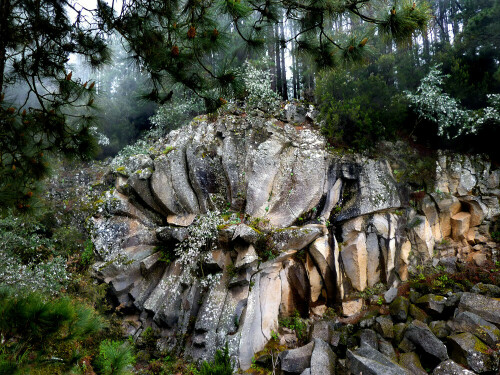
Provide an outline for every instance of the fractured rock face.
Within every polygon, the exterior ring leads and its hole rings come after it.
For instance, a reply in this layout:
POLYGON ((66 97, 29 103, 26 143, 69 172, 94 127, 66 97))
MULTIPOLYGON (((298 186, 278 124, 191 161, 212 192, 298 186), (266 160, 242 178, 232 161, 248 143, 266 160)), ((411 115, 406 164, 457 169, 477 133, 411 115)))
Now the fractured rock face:
MULTIPOLYGON (((97 262, 94 266, 95 275, 106 283, 127 315, 133 316, 139 328, 130 334, 139 336, 143 327, 153 325, 162 332, 159 347, 173 350, 184 337, 183 350, 196 359, 210 359, 218 348, 227 343, 238 368, 249 369, 255 353, 263 349, 278 328, 278 318, 298 313, 305 318, 314 313, 318 315, 344 298, 344 315, 356 314, 363 306, 363 300, 352 300, 353 294, 382 282, 395 289, 399 282, 408 278, 409 269, 419 260, 432 260, 435 243, 451 237, 484 244, 487 225, 500 212, 498 184, 500 174, 479 160, 441 155, 437 167, 437 192, 425 195, 418 212, 407 207, 407 188, 396 182, 388 162, 357 155, 338 155, 325 150, 326 141, 315 128, 300 128, 263 116, 244 116, 226 115, 213 122, 203 117, 157 141, 149 154, 136 155, 127 159, 116 178, 116 190, 107 192, 97 213, 90 221, 97 262), (189 272, 179 258, 178 244, 198 246, 194 233, 199 217, 210 211, 222 212, 216 234, 201 245, 206 255, 197 267, 189 272), (481 191, 482 197, 471 196, 474 191, 481 191)), ((293 371, 316 373, 329 373, 335 360, 318 340, 315 351, 308 349, 303 361, 293 371), (317 364, 310 362, 315 352, 319 358, 317 364)), ((351 362, 361 369, 383 373, 399 373, 404 370, 369 350, 350 352, 351 362)), ((472 301, 465 292, 459 307, 498 325, 494 309, 477 300, 472 301)), ((424 321, 429 318, 425 312, 404 300, 390 312, 402 322, 408 314, 424 321)), ((433 333, 419 328, 415 321, 406 338, 407 347, 420 345, 419 338, 433 333)), ((388 322, 382 321, 376 329, 391 338, 388 322)), ((327 337, 333 347, 339 345, 339 338, 327 337)))

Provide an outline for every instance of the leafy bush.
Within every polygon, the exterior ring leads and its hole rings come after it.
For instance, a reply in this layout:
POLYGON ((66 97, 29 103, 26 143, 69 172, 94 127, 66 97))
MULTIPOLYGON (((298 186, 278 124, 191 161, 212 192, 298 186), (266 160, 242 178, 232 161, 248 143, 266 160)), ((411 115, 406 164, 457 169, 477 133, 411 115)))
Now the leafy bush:
POLYGON ((111 341, 107 340, 100 343, 99 354, 95 361, 95 367, 100 375, 122 375, 131 374, 131 368, 135 361, 132 349, 128 344, 120 341, 111 341))
POLYGON ((295 333, 298 339, 301 340, 305 339, 307 334, 307 324, 302 320, 298 311, 295 311, 291 317, 285 317, 279 320, 280 326, 294 330, 295 333))
POLYGON ((217 349, 214 360, 210 362, 205 361, 201 364, 200 371, 200 375, 231 375, 233 374, 231 362, 228 349, 228 345, 227 342, 223 351, 217 349))
POLYGON ((171 100, 159 107, 154 116, 150 117, 150 122, 152 123, 153 127, 149 134, 150 136, 161 137, 166 135, 171 131, 179 128, 186 124, 198 115, 203 114, 205 109, 202 99, 196 96, 191 96, 177 95, 171 100))
POLYGON ((364 70, 357 68, 347 71, 339 68, 321 72, 317 83, 316 94, 320 113, 321 129, 330 142, 336 145, 342 145, 361 150, 367 149, 373 146, 375 142, 381 139, 394 137, 396 131, 404 120, 406 116, 406 110, 402 97, 398 95, 394 87, 389 86, 383 77, 375 74, 369 74, 364 70))
POLYGON ((266 112, 271 110, 271 111, 278 107, 280 102, 280 96, 271 89, 271 78, 268 67, 269 63, 264 59, 261 60, 252 62, 246 61, 243 72, 243 80, 247 94, 245 98, 247 107, 260 109, 266 112))
POLYGON ((487 96, 492 107, 486 107, 479 110, 472 110, 462 107, 458 100, 452 97, 443 91, 444 79, 449 76, 442 74, 438 65, 431 68, 427 76, 422 80, 420 85, 415 93, 406 92, 406 96, 410 102, 417 115, 438 125, 438 135, 449 139, 456 138, 465 134, 476 134, 481 127, 489 125, 494 126, 500 124, 500 95, 487 95, 487 96))

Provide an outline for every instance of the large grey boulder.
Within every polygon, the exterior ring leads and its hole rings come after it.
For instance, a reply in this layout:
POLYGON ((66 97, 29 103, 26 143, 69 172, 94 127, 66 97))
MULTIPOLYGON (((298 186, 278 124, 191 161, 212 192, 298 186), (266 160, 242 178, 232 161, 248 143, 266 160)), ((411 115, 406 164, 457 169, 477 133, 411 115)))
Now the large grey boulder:
POLYGON ((335 375, 335 368, 336 356, 331 349, 328 343, 320 339, 314 339, 314 347, 311 358, 311 375, 335 375))
POLYGON ((492 347, 496 347, 497 344, 500 343, 500 330, 494 325, 488 322, 477 315, 470 312, 461 312, 452 320, 448 322, 448 326, 455 332, 470 332, 492 347))
POLYGON ((409 324, 407 328, 405 333, 405 337, 413 343, 416 347, 425 352, 427 356, 434 358, 438 360, 443 361, 449 358, 446 347, 432 332, 426 324, 418 320, 414 320, 413 322, 409 324))
POLYGON ((315 345, 315 341, 311 341, 310 343, 304 346, 294 349, 283 351, 280 355, 281 370, 285 372, 285 374, 300 374, 304 371, 311 366, 311 359, 315 345))
POLYGON ((460 312, 467 311, 471 312, 479 316, 488 321, 496 324, 500 324, 500 301, 495 299, 490 298, 482 295, 470 293, 463 293, 458 308, 460 312))
POLYGON ((432 374, 435 375, 474 375, 475 373, 471 371, 466 369, 450 359, 449 359, 445 361, 444 361, 437 366, 434 370, 432 374))
POLYGON ((354 351, 348 350, 347 353, 347 367, 352 374, 375 375, 407 375, 407 372, 400 366, 393 362, 378 351, 368 345, 366 345, 354 351))
POLYGON ((488 372, 492 373, 498 371, 499 367, 499 359, 498 354, 491 349, 475 336, 472 333, 467 332, 456 335, 453 335, 448 338, 450 348, 451 358, 460 364, 469 366, 474 371, 479 373, 488 372))

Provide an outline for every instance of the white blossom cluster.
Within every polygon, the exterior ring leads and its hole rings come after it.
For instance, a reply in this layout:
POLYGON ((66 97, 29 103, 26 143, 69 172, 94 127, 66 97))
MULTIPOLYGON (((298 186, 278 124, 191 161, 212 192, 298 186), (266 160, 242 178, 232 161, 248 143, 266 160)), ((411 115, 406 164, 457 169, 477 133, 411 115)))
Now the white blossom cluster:
POLYGON ((61 257, 57 257, 47 262, 38 264, 23 264, 18 260, 7 254, 3 251, 0 251, 0 286, 7 286, 18 290, 39 291, 50 294, 57 294, 63 288, 67 287, 69 280, 69 276, 66 269, 65 260, 61 257))
MULTIPOLYGON (((266 69, 259 69, 246 60, 243 72, 243 80, 248 94, 246 100, 247 106, 265 111, 273 109, 279 106, 280 102, 280 97, 271 88, 271 77, 269 71, 266 69)), ((260 61, 260 65, 266 65, 265 61, 260 61)))
POLYGON ((102 146, 106 146, 109 145, 110 141, 108 137, 102 133, 97 130, 99 129, 95 126, 91 126, 93 127, 90 127, 91 133, 96 139, 98 144, 102 146))
POLYGON ((170 101, 160 106, 157 111, 156 114, 149 119, 154 128, 150 131, 149 135, 155 138, 163 136, 172 130, 174 130, 186 124, 195 116, 204 112, 204 107, 203 102, 199 97, 193 96, 194 97, 178 99, 174 101, 170 101))
POLYGON ((455 138, 463 134, 476 134, 479 129, 485 124, 491 122, 500 122, 500 95, 487 95, 492 107, 487 107, 477 111, 464 109, 457 100, 444 92, 442 88, 444 80, 448 76, 442 74, 438 65, 432 68, 426 77, 422 79, 416 93, 406 92, 405 93, 415 111, 420 117, 438 124, 438 134, 449 139, 455 138))
POLYGON ((200 269, 202 277, 200 282, 202 286, 208 286, 218 281, 221 275, 205 275, 203 269, 203 264, 207 262, 211 261, 212 253, 215 247, 215 243, 218 233, 218 226, 223 222, 218 211, 209 211, 207 214, 198 216, 192 225, 188 229, 189 233, 188 237, 177 245, 174 251, 185 271, 183 276, 186 282, 191 277, 200 269))

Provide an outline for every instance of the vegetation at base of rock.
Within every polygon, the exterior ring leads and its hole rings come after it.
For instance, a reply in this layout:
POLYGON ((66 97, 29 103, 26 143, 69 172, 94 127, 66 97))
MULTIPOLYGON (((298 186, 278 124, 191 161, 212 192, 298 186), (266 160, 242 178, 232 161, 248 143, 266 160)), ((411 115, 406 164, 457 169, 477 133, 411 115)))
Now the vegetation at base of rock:
POLYGON ((279 325, 286 328, 290 329, 294 331, 298 339, 302 341, 306 338, 307 334, 308 325, 300 315, 299 311, 295 311, 290 317, 282 317, 279 321, 279 325))
POLYGON ((132 365, 134 364, 135 360, 132 350, 128 343, 107 340, 102 342, 99 347, 99 354, 95 360, 94 363, 95 370, 100 374, 105 375, 125 375, 132 374, 132 365))
POLYGON ((223 350, 217 349, 214 360, 209 362, 205 361, 201 364, 199 372, 200 375, 229 375, 233 374, 231 362, 229 355, 227 344, 223 350))

